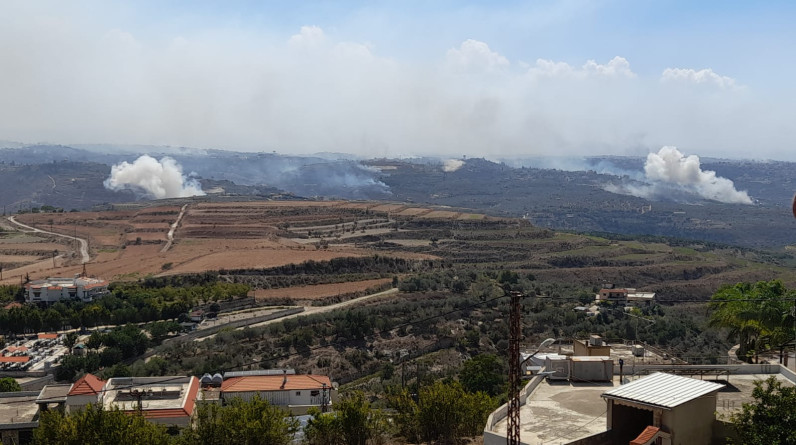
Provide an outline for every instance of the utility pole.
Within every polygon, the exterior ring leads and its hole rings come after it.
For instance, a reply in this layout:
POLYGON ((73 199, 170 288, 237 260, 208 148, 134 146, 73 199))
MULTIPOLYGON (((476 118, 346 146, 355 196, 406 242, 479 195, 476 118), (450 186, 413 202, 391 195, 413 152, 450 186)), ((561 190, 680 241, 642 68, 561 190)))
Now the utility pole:
POLYGON ((322 398, 321 403, 322 401, 321 411, 324 413, 328 411, 327 391, 327 387, 326 383, 322 383, 322 398))
POLYGON ((509 343, 509 374, 508 378, 509 382, 508 406, 507 441, 507 445, 520 445, 520 406, 519 397, 520 375, 520 348, 519 348, 521 332, 521 302, 522 294, 519 292, 511 291, 509 327, 510 334, 509 343))

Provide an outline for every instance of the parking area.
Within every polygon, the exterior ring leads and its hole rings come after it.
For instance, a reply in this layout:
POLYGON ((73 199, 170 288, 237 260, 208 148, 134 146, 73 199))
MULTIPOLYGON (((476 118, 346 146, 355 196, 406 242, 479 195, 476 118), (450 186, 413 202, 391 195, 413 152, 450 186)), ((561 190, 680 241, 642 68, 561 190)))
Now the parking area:
POLYGON ((6 340, 6 346, 0 352, 0 371, 45 371, 59 362, 68 350, 63 344, 63 335, 51 333, 51 334, 45 333, 41 334, 30 335, 14 340, 6 340))

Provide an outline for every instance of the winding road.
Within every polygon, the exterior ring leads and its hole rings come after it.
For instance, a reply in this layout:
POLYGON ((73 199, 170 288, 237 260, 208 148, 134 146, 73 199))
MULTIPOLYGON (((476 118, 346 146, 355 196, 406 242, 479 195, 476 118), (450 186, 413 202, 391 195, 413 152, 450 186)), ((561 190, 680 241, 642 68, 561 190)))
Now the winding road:
POLYGON ((23 232, 34 233, 40 233, 62 237, 78 241, 80 245, 81 264, 90 262, 90 256, 88 250, 88 243, 85 239, 77 237, 39 229, 16 221, 14 216, 9 216, 6 220, 24 229, 23 232))

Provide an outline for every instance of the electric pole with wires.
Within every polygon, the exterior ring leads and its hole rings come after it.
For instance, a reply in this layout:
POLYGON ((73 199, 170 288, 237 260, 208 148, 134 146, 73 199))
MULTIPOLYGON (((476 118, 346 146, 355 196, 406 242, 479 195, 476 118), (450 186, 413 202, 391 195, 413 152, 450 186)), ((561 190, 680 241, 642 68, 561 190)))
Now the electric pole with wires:
POLYGON ((519 292, 515 291, 510 291, 510 308, 509 329, 510 333, 509 344, 509 383, 507 423, 507 445, 520 445, 520 404, 519 399, 520 377, 520 348, 521 326, 521 299, 523 295, 519 292))

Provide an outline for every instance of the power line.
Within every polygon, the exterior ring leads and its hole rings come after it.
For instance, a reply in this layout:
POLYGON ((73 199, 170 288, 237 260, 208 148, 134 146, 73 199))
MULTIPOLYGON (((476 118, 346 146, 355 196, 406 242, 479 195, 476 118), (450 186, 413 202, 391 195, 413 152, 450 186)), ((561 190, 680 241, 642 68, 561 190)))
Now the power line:
MULTIPOLYGON (((450 315, 457 312, 463 311, 487 304, 505 298, 509 298, 508 293, 500 296, 478 302, 462 307, 453 309, 443 313, 423 318, 402 323, 394 326, 387 330, 375 330, 372 333, 363 335, 363 338, 375 337, 389 331, 423 323, 450 315)), ((321 349, 348 344, 359 341, 361 339, 345 339, 321 345, 310 347, 299 352, 286 353, 269 358, 218 369, 218 372, 225 372, 285 359, 321 349)), ((535 295, 527 295, 526 298, 532 298, 552 300, 566 300, 579 301, 578 297, 558 297, 535 295)), ((185 375, 168 377, 158 381, 149 382, 149 384, 156 384, 167 383, 178 379, 182 379, 186 377, 185 375)), ((717 302, 742 301, 772 301, 772 299, 756 298, 743 299, 723 300, 717 302)), ((692 299, 694 300, 678 300, 666 303, 696 302, 703 303, 714 303, 713 301, 692 299)), ((129 387, 135 387, 141 385, 118 386, 116 389, 125 389, 129 387)), ((781 298, 780 301, 796 301, 796 298, 781 298)), ((11 401, 6 403, 28 403, 20 401, 15 402, 11 401)), ((49 401, 46 398, 39 401, 49 401)), ((715 356, 716 358, 725 356, 715 356)), ((617 310, 620 308, 611 308, 617 310)))

